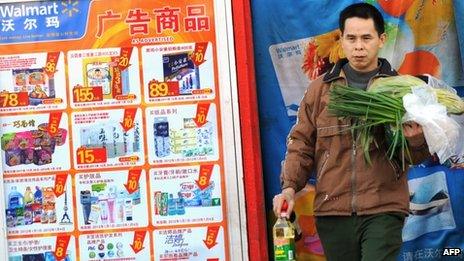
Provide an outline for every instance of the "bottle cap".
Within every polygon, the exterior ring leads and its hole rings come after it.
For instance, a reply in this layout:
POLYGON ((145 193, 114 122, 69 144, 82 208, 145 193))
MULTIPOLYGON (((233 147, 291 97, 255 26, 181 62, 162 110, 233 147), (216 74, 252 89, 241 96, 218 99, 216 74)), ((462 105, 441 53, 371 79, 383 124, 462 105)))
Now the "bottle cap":
POLYGON ((287 201, 284 201, 281 207, 281 212, 280 216, 283 217, 287 217, 288 204, 287 201))

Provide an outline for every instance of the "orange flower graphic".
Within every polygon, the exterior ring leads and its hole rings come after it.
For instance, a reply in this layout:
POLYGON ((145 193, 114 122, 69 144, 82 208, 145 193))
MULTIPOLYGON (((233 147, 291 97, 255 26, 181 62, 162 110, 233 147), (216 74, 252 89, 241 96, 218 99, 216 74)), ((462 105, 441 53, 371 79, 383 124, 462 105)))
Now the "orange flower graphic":
POLYGON ((337 29, 328 33, 317 36, 311 41, 307 45, 302 66, 303 71, 307 74, 310 79, 313 80, 326 71, 335 63, 341 58, 345 58, 343 51, 341 47, 341 33, 339 29, 337 29))

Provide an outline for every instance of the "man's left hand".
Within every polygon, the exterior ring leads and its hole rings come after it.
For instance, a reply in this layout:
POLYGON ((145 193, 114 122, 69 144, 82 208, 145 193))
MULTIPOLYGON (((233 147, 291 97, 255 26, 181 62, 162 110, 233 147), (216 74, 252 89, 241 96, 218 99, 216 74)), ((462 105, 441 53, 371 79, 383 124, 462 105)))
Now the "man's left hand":
POLYGON ((418 147, 422 145, 426 142, 425 139, 423 132, 422 126, 413 121, 410 121, 403 123, 403 134, 404 136, 407 140, 410 146, 414 147, 418 147))

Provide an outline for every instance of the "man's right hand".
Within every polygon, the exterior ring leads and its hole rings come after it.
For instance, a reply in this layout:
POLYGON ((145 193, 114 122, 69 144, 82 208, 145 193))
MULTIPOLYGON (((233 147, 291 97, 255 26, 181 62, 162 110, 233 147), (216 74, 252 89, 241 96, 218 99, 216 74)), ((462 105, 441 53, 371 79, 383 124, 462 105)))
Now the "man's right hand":
POLYGON ((273 210, 276 216, 280 218, 281 210, 284 201, 286 201, 288 205, 287 212, 287 216, 289 217, 291 212, 292 212, 294 205, 295 191, 294 189, 289 187, 289 188, 284 189, 281 194, 276 195, 273 199, 273 210))

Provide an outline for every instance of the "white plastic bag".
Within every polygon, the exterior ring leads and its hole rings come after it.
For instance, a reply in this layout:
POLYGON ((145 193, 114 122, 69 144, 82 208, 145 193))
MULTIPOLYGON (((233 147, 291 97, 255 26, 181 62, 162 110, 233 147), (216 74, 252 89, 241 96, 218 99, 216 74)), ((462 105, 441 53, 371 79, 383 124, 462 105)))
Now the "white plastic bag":
POLYGON ((456 154, 457 147, 460 129, 460 125, 453 119, 447 115, 446 107, 438 102, 436 97, 431 87, 427 85, 412 87, 412 94, 406 94, 403 98, 403 105, 406 110, 406 112, 402 120, 403 122, 414 121, 422 126, 424 134, 430 153, 432 154, 436 153, 442 165, 447 159, 456 154))
POLYGON ((449 164, 451 168, 456 169, 464 169, 464 114, 460 115, 451 115, 451 116, 459 125, 461 130, 458 139, 459 143, 458 141, 456 148, 456 152, 457 154, 452 156, 449 160, 450 160, 449 164))
POLYGON ((453 88, 448 85, 443 81, 429 74, 425 74, 423 75, 428 77, 427 84, 429 86, 433 88, 440 89, 444 89, 454 94, 458 94, 457 93, 456 89, 453 88))

